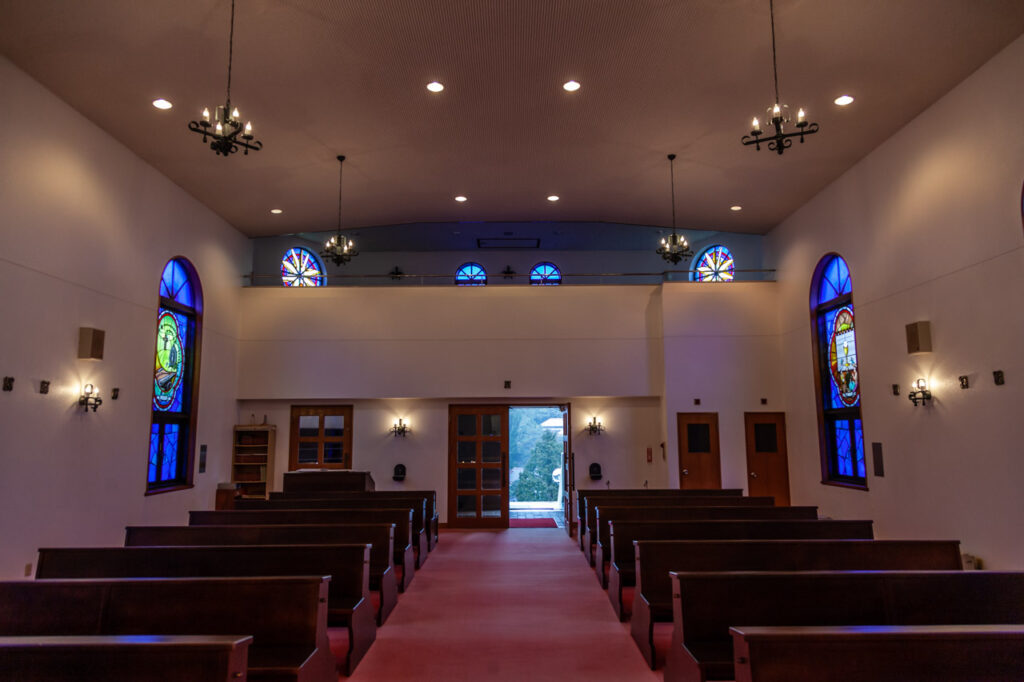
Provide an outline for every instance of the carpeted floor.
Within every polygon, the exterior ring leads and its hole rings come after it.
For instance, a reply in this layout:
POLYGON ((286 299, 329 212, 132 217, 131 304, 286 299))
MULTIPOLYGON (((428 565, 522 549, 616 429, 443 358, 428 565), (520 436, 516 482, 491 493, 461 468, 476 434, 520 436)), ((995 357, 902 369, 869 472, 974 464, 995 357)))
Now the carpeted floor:
POLYGON ((414 680, 428 682, 625 682, 662 680, 662 673, 649 670, 629 635, 628 624, 618 623, 608 601, 577 545, 560 529, 519 529, 500 532, 442 531, 441 541, 400 602, 351 679, 355 682, 397 682, 414 680))
POLYGON ((557 528, 558 526, 553 518, 509 518, 509 528, 557 528))

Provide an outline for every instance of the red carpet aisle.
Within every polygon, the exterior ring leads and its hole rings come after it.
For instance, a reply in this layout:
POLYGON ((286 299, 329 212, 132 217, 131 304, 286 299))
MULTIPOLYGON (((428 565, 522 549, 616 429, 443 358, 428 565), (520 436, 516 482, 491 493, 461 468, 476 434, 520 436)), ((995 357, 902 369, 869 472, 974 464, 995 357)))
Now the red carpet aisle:
POLYGON ((514 529, 502 532, 442 532, 442 540, 378 634, 376 642, 351 678, 352 682, 398 682, 409 680, 432 682, 624 682, 662 680, 662 673, 649 671, 628 633, 628 625, 616 621, 606 596, 579 550, 562 529, 514 529))

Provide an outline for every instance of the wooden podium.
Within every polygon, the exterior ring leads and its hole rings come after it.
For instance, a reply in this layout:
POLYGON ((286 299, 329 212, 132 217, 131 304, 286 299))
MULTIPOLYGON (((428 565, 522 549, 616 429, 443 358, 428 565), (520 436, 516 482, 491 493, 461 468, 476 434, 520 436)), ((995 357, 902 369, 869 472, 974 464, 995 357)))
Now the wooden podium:
POLYGON ((375 484, 370 472, 345 470, 308 469, 286 472, 283 477, 283 492, 317 492, 340 491, 375 491, 375 484))

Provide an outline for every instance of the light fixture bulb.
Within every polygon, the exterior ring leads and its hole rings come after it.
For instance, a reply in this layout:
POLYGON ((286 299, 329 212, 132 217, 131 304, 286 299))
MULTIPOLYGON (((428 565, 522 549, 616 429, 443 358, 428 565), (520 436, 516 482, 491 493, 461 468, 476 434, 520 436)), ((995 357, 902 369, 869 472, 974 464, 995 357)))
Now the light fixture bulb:
POLYGON ((854 102, 854 97, 847 95, 841 95, 834 100, 834 103, 839 106, 846 106, 854 102))
POLYGON ((153 106, 159 109, 164 110, 170 109, 173 106, 171 102, 163 98, 158 98, 152 102, 153 106))
POLYGON ((426 86, 429 91, 434 93, 438 93, 444 90, 444 85, 437 81, 433 81, 426 86))
POLYGON ((274 208, 270 210, 270 213, 273 214, 278 215, 283 213, 283 209, 278 208, 274 208))
POLYGON ((798 111, 798 123, 804 121, 805 117, 805 113, 804 109, 800 108, 798 111))
POLYGON ((781 112, 780 105, 778 103, 774 104, 772 111, 773 115, 774 116, 779 116, 781 112))
POLYGON ((89 383, 84 385, 83 390, 84 394, 88 396, 92 395, 95 389, 93 384, 89 383))
POLYGON ((557 195, 549 195, 546 199, 550 202, 555 202, 559 201, 560 197, 557 195))
POLYGON ((219 120, 216 124, 215 128, 218 135, 222 135, 223 133, 223 127, 220 121, 219 120))
POLYGON ((210 113, 208 108, 204 108, 202 114, 204 121, 209 122, 210 118, 210 113))
POLYGON ((760 132, 760 125, 759 121, 757 117, 752 118, 752 131, 756 132, 760 132))
POLYGON ((742 206, 738 205, 734 205, 730 207, 730 211, 737 212, 742 210, 742 206))
POLYGON ((245 125, 244 134, 247 135, 252 135, 253 128, 252 127, 251 122, 247 122, 245 125))
POLYGON ((581 84, 575 80, 571 80, 563 84, 562 88, 568 92, 575 92, 581 88, 581 84))
POLYGON ((463 195, 459 195, 454 198, 456 202, 462 203, 467 201, 468 199, 469 198, 463 195))
POLYGON ((237 107, 232 110, 231 114, 232 118, 238 120, 236 119, 240 118, 240 114, 238 109, 237 107))
POLYGON ((915 387, 920 391, 926 390, 927 386, 926 380, 923 378, 919 378, 915 383, 915 387))

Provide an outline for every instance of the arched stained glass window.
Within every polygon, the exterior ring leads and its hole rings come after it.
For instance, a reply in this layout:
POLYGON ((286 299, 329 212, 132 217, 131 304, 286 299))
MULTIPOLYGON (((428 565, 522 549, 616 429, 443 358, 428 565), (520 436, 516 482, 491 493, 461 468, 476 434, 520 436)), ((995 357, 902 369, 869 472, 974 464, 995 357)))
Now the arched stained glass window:
POLYGON ((184 258, 174 258, 165 265, 160 282, 153 384, 152 413, 147 474, 147 493, 191 485, 199 370, 199 350, 201 337, 202 303, 201 287, 193 266, 184 258))
POLYGON ((822 259, 816 270, 811 292, 816 371, 820 400, 818 409, 821 438, 822 472, 824 482, 836 482, 866 487, 866 473, 860 403, 860 386, 851 277, 848 266, 840 256, 831 254, 822 259))
POLYGON ((559 285, 562 281, 562 276, 559 268, 552 263, 548 262, 542 262, 537 264, 531 269, 530 276, 530 285, 559 285))
POLYGON ((733 281, 735 274, 735 262, 729 249, 721 245, 715 245, 706 249, 696 260, 691 277, 692 281, 699 282, 724 282, 733 281))
POLYGON ((487 274, 483 267, 477 263, 473 262, 467 262, 458 268, 455 275, 455 283, 460 286, 483 286, 487 284, 487 274))
POLYGON ((281 264, 282 284, 287 287, 317 287, 326 285, 326 278, 322 267, 319 261, 313 253, 307 249, 299 247, 288 249, 283 258, 281 264))

